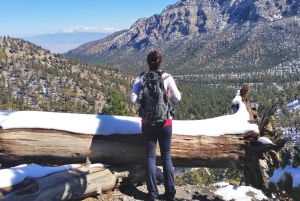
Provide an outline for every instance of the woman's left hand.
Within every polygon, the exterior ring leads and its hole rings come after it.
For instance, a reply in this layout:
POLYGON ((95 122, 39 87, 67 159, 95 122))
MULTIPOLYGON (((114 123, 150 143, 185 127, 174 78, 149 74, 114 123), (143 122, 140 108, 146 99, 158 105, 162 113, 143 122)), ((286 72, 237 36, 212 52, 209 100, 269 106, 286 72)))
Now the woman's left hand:
POLYGON ((170 91, 168 91, 168 98, 171 99, 172 99, 172 93, 171 95, 170 91))

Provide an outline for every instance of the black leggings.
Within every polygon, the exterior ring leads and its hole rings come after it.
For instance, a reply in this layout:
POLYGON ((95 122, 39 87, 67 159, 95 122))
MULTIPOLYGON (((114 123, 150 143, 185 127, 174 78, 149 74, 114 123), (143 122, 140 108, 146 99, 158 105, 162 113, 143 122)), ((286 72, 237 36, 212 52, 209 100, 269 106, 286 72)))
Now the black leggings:
POLYGON ((165 196, 168 198, 173 198, 176 192, 174 186, 175 186, 174 181, 174 175, 173 166, 171 158, 171 149, 172 129, 172 125, 166 126, 153 126, 142 124, 142 132, 144 136, 146 145, 146 181, 148 192, 148 196, 152 199, 156 199, 159 193, 158 194, 156 175, 156 145, 158 141, 160 147, 161 157, 163 168, 164 181, 165 191, 165 196))

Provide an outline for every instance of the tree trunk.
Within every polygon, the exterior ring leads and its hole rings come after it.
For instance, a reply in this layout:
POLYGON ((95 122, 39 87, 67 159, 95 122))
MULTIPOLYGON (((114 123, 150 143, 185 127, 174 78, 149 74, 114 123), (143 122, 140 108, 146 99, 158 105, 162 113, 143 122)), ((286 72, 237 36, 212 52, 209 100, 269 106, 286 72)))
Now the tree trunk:
MULTIPOLYGON (((74 134, 61 131, 34 129, 13 129, 9 130, 0 130, 0 159, 2 166, 7 167, 26 163, 47 164, 56 164, 83 163, 88 156, 94 163, 102 163, 112 165, 140 165, 144 164, 145 156, 144 140, 142 134, 137 134, 127 135, 121 134, 107 135, 92 135, 74 134)), ((174 134, 172 138, 172 157, 174 166, 183 167, 209 167, 213 168, 236 167, 240 167, 244 164, 245 152, 245 141, 258 135, 258 133, 249 133, 234 135, 227 134, 216 137, 210 136, 186 136, 174 134)), ((158 157, 160 156, 159 146, 157 149, 158 157)), ((158 165, 162 164, 158 158, 158 165)))

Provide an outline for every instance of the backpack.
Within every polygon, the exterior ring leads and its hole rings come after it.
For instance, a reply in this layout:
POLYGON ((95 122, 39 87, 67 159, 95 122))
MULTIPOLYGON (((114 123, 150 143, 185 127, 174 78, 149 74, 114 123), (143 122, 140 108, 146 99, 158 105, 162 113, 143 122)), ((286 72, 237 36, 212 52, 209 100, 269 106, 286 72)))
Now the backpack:
POLYGON ((144 118, 144 119, 148 125, 162 125, 169 119, 171 115, 174 115, 174 110, 171 106, 168 100, 168 96, 164 87, 164 81, 162 77, 163 71, 159 72, 153 71, 148 71, 147 73, 143 72, 141 81, 142 83, 142 96, 141 105, 138 111, 140 117, 144 118))

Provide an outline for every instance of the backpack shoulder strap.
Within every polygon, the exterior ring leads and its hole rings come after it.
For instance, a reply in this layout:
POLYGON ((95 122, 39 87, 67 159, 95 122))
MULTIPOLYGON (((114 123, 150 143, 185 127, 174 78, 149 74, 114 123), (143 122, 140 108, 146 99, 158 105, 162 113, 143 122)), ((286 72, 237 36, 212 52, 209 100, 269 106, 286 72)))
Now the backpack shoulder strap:
POLYGON ((164 80, 171 76, 171 74, 167 74, 161 77, 164 79, 164 80))
POLYGON ((160 71, 157 72, 157 73, 162 76, 162 74, 165 72, 162 70, 160 71))
POLYGON ((141 81, 143 87, 143 82, 144 76, 146 73, 144 70, 143 72, 138 75, 141 76, 141 81))
POLYGON ((163 79, 164 80, 170 76, 172 75, 167 73, 163 76, 163 73, 165 73, 165 71, 160 71, 161 74, 163 79))

